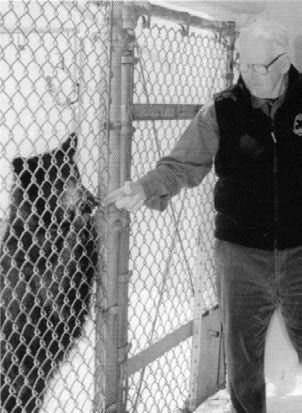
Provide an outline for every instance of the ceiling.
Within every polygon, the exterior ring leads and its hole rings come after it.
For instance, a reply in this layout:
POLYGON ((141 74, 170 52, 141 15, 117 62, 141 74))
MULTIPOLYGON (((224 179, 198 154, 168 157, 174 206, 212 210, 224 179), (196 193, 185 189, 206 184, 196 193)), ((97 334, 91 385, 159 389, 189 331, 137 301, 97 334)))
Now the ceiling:
POLYGON ((175 2, 181 4, 185 7, 200 11, 207 10, 213 12, 218 11, 222 12, 224 11, 230 13, 240 14, 244 13, 253 14, 261 12, 267 6, 267 1, 234 1, 223 1, 217 0, 207 1, 202 0, 198 1, 181 1, 175 2))
POLYGON ((189 0, 179 0, 153 1, 151 0, 152 3, 160 3, 166 7, 189 12, 192 14, 198 14, 204 17, 208 17, 212 19, 221 20, 233 20, 239 22, 246 19, 246 18, 254 16, 264 11, 270 1, 255 0, 257 1, 225 0, 197 0, 193 1, 189 0))

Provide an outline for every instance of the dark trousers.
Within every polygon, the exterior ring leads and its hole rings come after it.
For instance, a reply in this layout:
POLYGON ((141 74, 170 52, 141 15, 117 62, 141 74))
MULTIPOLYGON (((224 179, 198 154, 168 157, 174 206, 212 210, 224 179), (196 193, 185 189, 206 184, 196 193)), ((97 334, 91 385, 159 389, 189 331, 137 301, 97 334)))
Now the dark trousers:
POLYGON ((302 364, 302 247, 277 251, 267 251, 240 246, 232 243, 216 240, 215 253, 218 295, 225 336, 226 354, 230 396, 236 413, 266 413, 266 405, 264 363, 265 339, 270 320, 276 308, 280 308, 290 339, 298 355, 300 364, 302 364))

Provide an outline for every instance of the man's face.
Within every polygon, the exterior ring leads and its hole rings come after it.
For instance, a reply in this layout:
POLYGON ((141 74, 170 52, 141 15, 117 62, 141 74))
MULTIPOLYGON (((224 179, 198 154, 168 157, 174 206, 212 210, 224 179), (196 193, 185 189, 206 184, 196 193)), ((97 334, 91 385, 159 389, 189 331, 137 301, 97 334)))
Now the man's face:
POLYGON ((281 55, 269 68, 267 73, 258 73, 254 65, 269 65, 280 53, 275 52, 272 44, 268 41, 256 42, 250 41, 245 43, 244 50, 240 50, 240 65, 242 68, 240 72, 246 86, 252 95, 261 98, 274 98, 280 96, 279 90, 281 90, 284 82, 284 74, 283 70, 284 66, 284 62, 281 55))

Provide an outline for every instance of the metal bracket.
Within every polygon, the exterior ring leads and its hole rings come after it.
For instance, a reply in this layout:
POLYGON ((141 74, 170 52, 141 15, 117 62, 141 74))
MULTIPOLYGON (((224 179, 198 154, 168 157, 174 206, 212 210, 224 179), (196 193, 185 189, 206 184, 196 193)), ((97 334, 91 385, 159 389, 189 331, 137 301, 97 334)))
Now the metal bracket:
POLYGON ((118 362, 120 363, 124 362, 127 358, 127 356, 131 348, 131 343, 127 343, 124 347, 118 349, 118 356, 117 354, 118 362))
POLYGON ((151 23, 151 16, 149 13, 146 17, 146 15, 139 16, 142 18, 142 24, 143 28, 145 28, 150 29, 151 23))
POLYGON ((184 24, 180 24, 181 29, 183 37, 184 36, 189 36, 189 34, 191 23, 191 19, 189 14, 187 14, 186 19, 187 20, 184 24))
POLYGON ((107 121, 105 122, 104 123, 104 128, 107 130, 121 130, 122 124, 120 121, 113 122, 111 121, 107 121))
POLYGON ((95 307, 100 310, 103 315, 105 314, 116 315, 118 314, 118 309, 119 309, 117 305, 105 308, 105 307, 95 304, 95 307))
POLYGON ((121 64, 131 64, 131 66, 134 62, 134 58, 133 56, 123 55, 121 58, 121 64))
POLYGON ((220 331, 215 330, 211 329, 208 330, 208 335, 209 337, 218 338, 220 335, 220 331))
POLYGON ((126 272, 128 273, 120 274, 118 277, 119 284, 120 283, 128 283, 131 277, 133 272, 131 271, 126 272))
MULTIPOLYGON (((105 121, 103 125, 104 125, 104 129, 109 130, 113 130, 117 131, 122 129, 122 127, 127 127, 131 126, 132 122, 130 121, 113 121, 115 122, 109 121, 105 121)), ((135 132, 135 127, 134 130, 135 132)))

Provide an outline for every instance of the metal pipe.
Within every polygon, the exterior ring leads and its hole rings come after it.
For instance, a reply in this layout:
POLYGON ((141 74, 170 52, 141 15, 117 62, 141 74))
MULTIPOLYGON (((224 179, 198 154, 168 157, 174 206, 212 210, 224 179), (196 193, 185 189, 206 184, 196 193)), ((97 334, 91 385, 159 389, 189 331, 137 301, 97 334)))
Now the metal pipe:
MULTIPOLYGON (((133 87, 134 57, 134 31, 136 24, 132 14, 127 13, 129 9, 124 7, 123 12, 122 32, 124 42, 121 59, 121 116, 120 145, 120 184, 122 185, 125 181, 130 179, 131 172, 132 140, 132 135, 133 131, 132 122, 133 87)), ((119 243, 119 271, 118 276, 119 280, 118 309, 118 335, 119 367, 117 409, 117 413, 122 413, 126 411, 126 406, 128 397, 128 382, 127 363, 129 347, 128 342, 128 307, 129 293, 128 289, 130 273, 129 272, 129 255, 130 219, 128 211, 122 211, 124 225, 120 232, 119 243)))
MULTIPOLYGON (((116 410, 117 396, 118 391, 117 386, 119 374, 118 351, 118 296, 119 256, 119 245, 120 231, 122 220, 121 214, 113 205, 108 208, 107 224, 106 251, 106 278, 105 283, 106 293, 106 302, 104 310, 104 316, 107 329, 105 340, 105 393, 106 411, 116 410)), ((111 61, 111 82, 110 86, 111 98, 109 114, 108 130, 109 134, 108 149, 108 192, 112 191, 120 186, 120 134, 121 130, 120 126, 121 110, 121 60, 123 45, 123 39, 121 31, 123 2, 119 1, 112 4, 111 61)))

